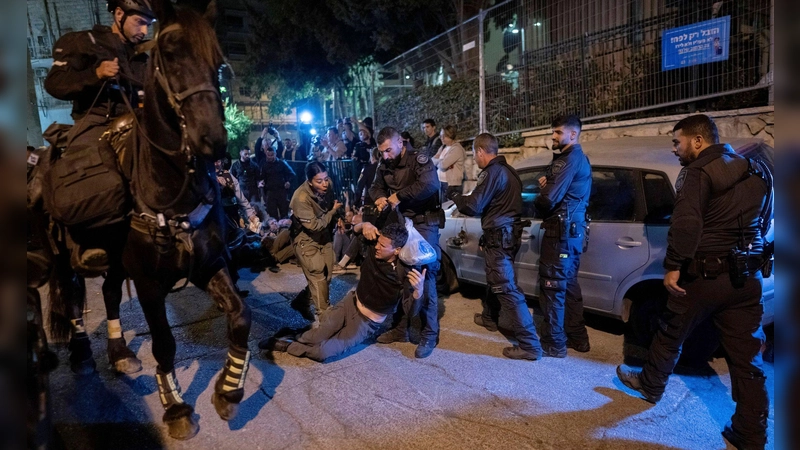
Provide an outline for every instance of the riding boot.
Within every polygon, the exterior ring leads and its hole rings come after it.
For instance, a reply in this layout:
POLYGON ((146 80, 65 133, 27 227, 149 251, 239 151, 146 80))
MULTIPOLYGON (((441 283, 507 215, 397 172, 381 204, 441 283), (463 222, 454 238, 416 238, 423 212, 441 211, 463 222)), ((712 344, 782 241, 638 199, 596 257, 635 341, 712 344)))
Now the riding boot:
POLYGON ((70 353, 69 357, 70 363, 70 367, 73 373, 80 375, 86 375, 94 373, 96 369, 96 364, 93 358, 93 353, 91 347, 91 343, 83 325, 83 319, 72 319, 73 334, 68 345, 70 353))

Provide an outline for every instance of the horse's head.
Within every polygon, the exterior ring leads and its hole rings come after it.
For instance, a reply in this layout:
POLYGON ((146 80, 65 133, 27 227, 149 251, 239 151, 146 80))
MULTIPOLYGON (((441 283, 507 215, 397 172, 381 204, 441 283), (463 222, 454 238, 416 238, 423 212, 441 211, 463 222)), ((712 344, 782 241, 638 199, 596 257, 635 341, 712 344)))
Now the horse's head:
POLYGON ((211 160, 219 159, 224 155, 227 144, 227 134, 224 125, 224 110, 219 91, 218 69, 225 62, 212 26, 216 10, 215 0, 211 2, 204 16, 188 9, 183 9, 176 13, 169 0, 156 0, 153 7, 160 27, 151 57, 157 103, 162 111, 171 109, 175 115, 165 114, 175 126, 185 126, 185 130, 180 130, 183 139, 195 155, 211 160))

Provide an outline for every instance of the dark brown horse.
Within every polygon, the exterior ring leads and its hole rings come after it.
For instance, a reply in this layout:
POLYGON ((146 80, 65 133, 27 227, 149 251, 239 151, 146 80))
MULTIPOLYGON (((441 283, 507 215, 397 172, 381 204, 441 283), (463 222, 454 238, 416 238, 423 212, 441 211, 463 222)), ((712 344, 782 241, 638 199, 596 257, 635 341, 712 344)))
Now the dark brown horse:
MULTIPOLYGON (((227 316, 228 355, 224 368, 215 383, 212 401, 220 417, 225 421, 234 418, 244 394, 243 388, 250 358, 247 343, 251 321, 250 309, 236 293, 227 266, 228 258, 218 184, 215 179, 213 162, 224 155, 227 143, 222 100, 220 96, 218 71, 224 61, 211 24, 216 5, 212 2, 205 17, 190 10, 175 10, 169 0, 155 0, 153 6, 158 20, 159 30, 155 37, 145 84, 145 108, 128 140, 122 169, 129 181, 134 205, 130 228, 122 255, 123 265, 135 284, 138 297, 152 335, 153 354, 158 364, 156 376, 161 402, 165 409, 163 419, 172 438, 187 439, 195 435, 199 428, 192 406, 184 402, 174 372, 176 345, 166 314, 165 299, 177 281, 185 278, 206 291, 227 316)), ((56 296, 51 302, 69 303, 69 298, 56 296)))

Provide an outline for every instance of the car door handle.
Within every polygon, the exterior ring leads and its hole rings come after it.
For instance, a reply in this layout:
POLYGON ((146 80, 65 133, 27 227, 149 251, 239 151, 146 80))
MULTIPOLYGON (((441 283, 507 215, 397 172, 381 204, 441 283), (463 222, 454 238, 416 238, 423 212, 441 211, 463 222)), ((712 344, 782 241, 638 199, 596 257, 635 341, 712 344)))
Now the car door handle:
POLYGON ((635 241, 629 238, 621 238, 616 241, 616 245, 623 247, 637 247, 642 246, 642 242, 640 241, 635 241))
POLYGON ((521 240, 524 241, 528 241, 534 238, 536 238, 535 237, 531 235, 531 233, 527 231, 523 231, 521 236, 521 240))

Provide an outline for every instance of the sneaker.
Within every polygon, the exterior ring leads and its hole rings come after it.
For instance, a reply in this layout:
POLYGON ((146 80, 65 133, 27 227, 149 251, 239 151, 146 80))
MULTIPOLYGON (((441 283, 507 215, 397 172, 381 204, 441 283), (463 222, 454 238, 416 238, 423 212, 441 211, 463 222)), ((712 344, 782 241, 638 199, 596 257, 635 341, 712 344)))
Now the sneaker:
POLYGON ((555 358, 565 358, 567 355, 567 350, 565 346, 563 349, 558 349, 554 347, 546 346, 542 346, 543 356, 555 358))
POLYGON ((532 353, 524 350, 517 346, 510 347, 504 348, 502 352, 504 356, 511 359, 524 360, 536 361, 542 358, 542 352, 532 353))
POLYGON ((481 313, 474 313, 474 323, 482 327, 491 332, 495 332, 499 330, 496 322, 484 319, 481 313))
POLYGON ((338 274, 343 273, 347 270, 338 264, 335 264, 333 267, 332 272, 334 274, 338 274))
POLYGON ((420 342, 415 351, 415 357, 419 359, 426 358, 431 355, 433 351, 436 346, 436 340, 432 341, 423 338, 420 342))
POLYGON ((259 348, 263 350, 270 350, 280 352, 286 352, 290 344, 294 341, 291 336, 284 336, 279 338, 273 337, 261 340, 258 344, 259 348))
POLYGON ((582 342, 584 341, 579 341, 568 339, 566 345, 567 347, 572 349, 578 352, 585 353, 590 351, 590 345, 588 341, 582 342))
POLYGON ((376 340, 378 343, 385 344, 390 344, 396 342, 409 342, 408 332, 400 330, 396 328, 394 328, 380 335, 376 340))
POLYGON ((738 450, 742 450, 757 449, 763 450, 766 444, 753 445, 749 445, 745 443, 742 435, 734 430, 733 430, 731 421, 728 421, 724 427, 721 433, 724 438, 732 445, 738 450))
POLYGON ((281 271, 281 270, 280 266, 276 266, 278 265, 274 266, 268 267, 268 270, 273 273, 277 273, 281 271))
POLYGON ((636 369, 624 364, 617 366, 616 371, 619 380, 627 387, 640 393, 644 398, 647 401, 654 404, 661 400, 662 395, 654 396, 647 393, 642 386, 640 379, 641 369, 636 369))

